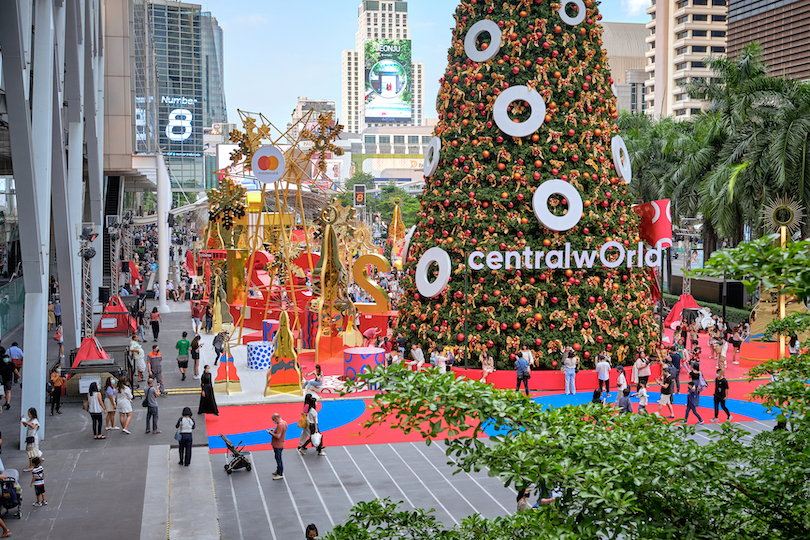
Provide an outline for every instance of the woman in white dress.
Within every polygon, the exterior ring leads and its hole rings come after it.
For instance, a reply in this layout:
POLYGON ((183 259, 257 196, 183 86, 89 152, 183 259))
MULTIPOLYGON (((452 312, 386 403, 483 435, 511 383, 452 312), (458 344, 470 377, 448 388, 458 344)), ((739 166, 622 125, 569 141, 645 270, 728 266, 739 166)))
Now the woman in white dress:
POLYGON ((118 381, 116 396, 116 405, 119 413, 121 426, 124 433, 130 434, 128 427, 131 420, 133 411, 132 406, 133 395, 131 390, 124 379, 118 381))
POLYGON ((34 457, 42 458, 42 454, 39 450, 38 445, 39 440, 38 433, 40 425, 38 418, 36 408, 29 408, 27 421, 25 417, 21 418, 21 424, 27 428, 25 441, 26 445, 26 452, 29 459, 29 467, 23 470, 26 472, 30 472, 34 466, 32 461, 34 457))

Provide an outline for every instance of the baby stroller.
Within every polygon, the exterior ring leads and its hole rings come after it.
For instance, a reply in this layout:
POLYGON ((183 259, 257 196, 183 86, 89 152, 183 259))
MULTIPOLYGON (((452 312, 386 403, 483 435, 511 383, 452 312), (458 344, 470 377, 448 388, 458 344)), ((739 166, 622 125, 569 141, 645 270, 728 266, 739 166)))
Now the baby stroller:
POLYGON ((221 436, 232 456, 230 462, 224 465, 224 469, 228 474, 232 474, 233 470, 244 468, 248 471, 251 471, 251 464, 248 457, 251 453, 243 451, 244 446, 234 446, 226 436, 222 435, 221 436))
POLYGON ((11 517, 21 519, 21 506, 22 502, 21 487, 18 481, 19 474, 17 470, 13 469, 6 469, 2 474, 8 478, 5 480, 0 480, 0 506, 6 509, 6 515, 2 517, 8 517, 8 513, 13 509, 17 510, 11 517))

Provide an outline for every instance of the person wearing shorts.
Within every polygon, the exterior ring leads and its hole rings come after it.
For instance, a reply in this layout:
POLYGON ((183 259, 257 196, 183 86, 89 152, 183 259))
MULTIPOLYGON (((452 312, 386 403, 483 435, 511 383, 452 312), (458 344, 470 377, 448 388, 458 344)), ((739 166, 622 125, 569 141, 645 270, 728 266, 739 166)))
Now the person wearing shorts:
POLYGON ((48 503, 45 496, 44 473, 40 457, 34 457, 31 464, 33 464, 31 485, 34 487, 37 501, 32 505, 37 507, 49 504, 48 503))
POLYGON ((182 375, 182 380, 186 380, 186 370, 188 366, 189 358, 189 350, 192 344, 187 339, 188 333, 184 331, 182 334, 182 338, 176 344, 176 348, 178 351, 178 356, 177 360, 179 369, 182 375))
POLYGON ((672 406, 672 394, 674 383, 674 378, 669 370, 666 369, 662 370, 662 375, 658 382, 661 384, 661 393, 658 410, 655 413, 660 413, 662 407, 666 406, 670 413, 669 418, 674 418, 674 410, 672 406))

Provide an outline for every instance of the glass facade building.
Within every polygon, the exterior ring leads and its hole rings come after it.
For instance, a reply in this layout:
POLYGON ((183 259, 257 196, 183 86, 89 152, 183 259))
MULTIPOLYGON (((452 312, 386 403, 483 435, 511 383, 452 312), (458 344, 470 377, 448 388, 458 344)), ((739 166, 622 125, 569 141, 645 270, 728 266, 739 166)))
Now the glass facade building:
POLYGON ((134 7, 136 70, 136 134, 138 153, 153 153, 159 146, 166 159, 174 191, 200 191, 205 189, 206 168, 203 154, 204 140, 204 126, 226 121, 223 63, 223 33, 215 18, 198 5, 168 0, 135 0, 134 7))

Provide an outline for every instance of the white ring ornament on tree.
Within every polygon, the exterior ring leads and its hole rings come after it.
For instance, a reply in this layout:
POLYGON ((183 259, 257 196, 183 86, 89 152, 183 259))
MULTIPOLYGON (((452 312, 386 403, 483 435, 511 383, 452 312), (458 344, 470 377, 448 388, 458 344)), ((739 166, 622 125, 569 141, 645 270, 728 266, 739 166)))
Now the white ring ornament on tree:
POLYGON ((626 146, 621 136, 615 135, 611 140, 613 163, 618 175, 624 179, 629 185, 632 180, 632 169, 630 161, 630 157, 626 146), (622 151, 624 154, 624 161, 622 158, 622 151))
POLYGON ((468 31, 464 40, 465 53, 469 59, 475 62, 485 62, 490 60, 498 54, 502 38, 502 33, 496 22, 486 19, 476 22, 468 31), (482 33, 488 33, 490 36, 490 45, 484 50, 477 49, 477 41, 482 33))
POLYGON ((438 247, 433 247, 426 251, 421 257, 416 269, 415 280, 418 292, 424 297, 433 298, 442 293, 448 285, 451 277, 451 260, 446 251, 438 247), (435 281, 430 282, 428 278, 428 271, 432 263, 436 262, 439 268, 438 276, 435 281))
POLYGON ((493 115, 495 122, 501 131, 512 137, 524 137, 532 134, 538 130, 544 123, 546 111, 546 105, 541 95, 536 91, 526 86, 520 85, 511 87, 501 92, 496 99, 493 109, 493 115), (531 115, 529 119, 523 122, 513 122, 508 113, 509 106, 516 101, 527 101, 531 108, 531 115))
POLYGON ((547 229, 558 232, 569 230, 579 223, 584 207, 581 195, 575 187, 568 183, 558 179, 543 182, 536 190, 532 201, 534 212, 538 219, 547 229), (548 201, 553 194, 561 195, 568 200, 568 212, 563 216, 556 216, 548 209, 548 201))
POLYGON ((441 152, 441 140, 437 137, 433 137, 428 146, 425 156, 423 167, 425 176, 430 177, 434 174, 439 165, 441 152))
POLYGON ((563 1, 559 9, 560 18, 567 24, 571 26, 575 26, 581 23, 585 18, 586 11, 584 2, 581 0, 563 0, 563 1), (571 17, 566 13, 565 9, 568 3, 572 3, 576 5, 578 9, 576 17, 571 17))

